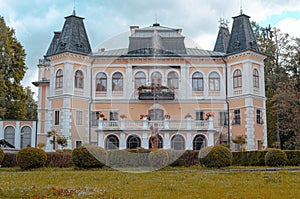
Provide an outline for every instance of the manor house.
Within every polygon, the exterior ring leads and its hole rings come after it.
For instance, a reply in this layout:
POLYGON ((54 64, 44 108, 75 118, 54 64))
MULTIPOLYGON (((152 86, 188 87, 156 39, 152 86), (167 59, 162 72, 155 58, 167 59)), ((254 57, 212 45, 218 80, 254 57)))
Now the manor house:
POLYGON ((231 150, 238 150, 239 145, 234 144, 231 140, 240 135, 244 135, 247 142, 244 147, 248 150, 257 150, 267 146, 266 113, 264 75, 264 62, 265 56, 259 50, 248 16, 242 13, 234 17, 231 30, 221 21, 213 50, 205 50, 197 48, 188 48, 185 43, 185 38, 182 29, 168 27, 155 23, 148 27, 130 26, 129 44, 127 48, 108 50, 100 49, 93 52, 88 37, 83 18, 73 14, 66 17, 62 30, 54 33, 53 38, 45 55, 39 62, 39 79, 32 83, 39 88, 38 105, 37 143, 46 143, 46 150, 51 150, 50 138, 46 136, 48 131, 55 130, 67 138, 68 142, 67 148, 73 148, 86 144, 90 144, 100 146, 106 149, 151 148, 150 136, 156 132, 159 136, 159 148, 181 150, 193 149, 198 150, 206 146, 218 145, 222 143, 230 143, 231 150))

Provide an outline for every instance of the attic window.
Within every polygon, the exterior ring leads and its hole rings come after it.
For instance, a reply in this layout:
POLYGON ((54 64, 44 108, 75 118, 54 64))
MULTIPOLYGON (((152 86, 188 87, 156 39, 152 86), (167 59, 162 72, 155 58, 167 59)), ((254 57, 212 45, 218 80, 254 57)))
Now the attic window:
POLYGON ((81 44, 76 44, 76 47, 79 48, 83 48, 83 45, 81 44))
POLYGON ((66 45, 66 43, 60 43, 60 49, 65 49, 66 45))
POLYGON ((256 41, 251 41, 249 42, 251 49, 255 49, 256 47, 255 48, 256 44, 256 41))
POLYGON ((241 42, 237 41, 236 42, 235 41, 233 45, 234 49, 239 49, 240 47, 240 43, 241 42))

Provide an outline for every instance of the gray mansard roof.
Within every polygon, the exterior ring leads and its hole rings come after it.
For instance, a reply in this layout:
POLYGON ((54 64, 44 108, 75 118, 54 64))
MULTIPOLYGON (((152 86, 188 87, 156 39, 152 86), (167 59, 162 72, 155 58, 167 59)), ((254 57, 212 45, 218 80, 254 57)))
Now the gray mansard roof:
POLYGON ((181 29, 175 29, 161 26, 157 22, 152 26, 144 28, 135 27, 131 27, 131 36, 129 37, 129 41, 128 54, 136 54, 152 55, 157 54, 155 55, 171 54, 175 55, 180 54, 186 54, 186 49, 184 43, 184 36, 181 35, 181 29))
POLYGON ((251 26, 249 18, 251 18, 250 17, 244 14, 240 14, 241 15, 232 18, 234 19, 233 23, 230 38, 227 50, 227 54, 237 53, 243 51, 248 50, 252 50, 256 52, 260 52, 260 51, 257 44, 256 39, 251 26))
MULTIPOLYGON (((186 48, 186 53, 182 54, 178 54, 175 56, 186 57, 215 57, 224 56, 225 54, 225 53, 213 51, 206 50, 194 48, 186 48)), ((123 57, 140 56, 144 56, 144 54, 128 54, 128 48, 124 48, 120 49, 117 49, 105 51, 94 52, 93 56, 108 57, 123 57)), ((164 56, 169 56, 167 55, 161 55, 164 56)))
POLYGON ((79 17, 75 15, 75 13, 73 13, 73 14, 64 18, 66 19, 63 28, 61 32, 55 32, 51 43, 47 51, 46 56, 48 56, 59 53, 68 51, 83 54, 87 54, 91 53, 91 48, 86 31, 83 21, 84 18, 79 17))

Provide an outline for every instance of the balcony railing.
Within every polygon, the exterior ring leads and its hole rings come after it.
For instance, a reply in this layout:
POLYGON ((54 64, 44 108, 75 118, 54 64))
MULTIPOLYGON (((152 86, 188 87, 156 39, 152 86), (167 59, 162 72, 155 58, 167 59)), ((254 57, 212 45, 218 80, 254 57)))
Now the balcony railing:
POLYGON ((101 130, 149 130, 151 126, 155 126, 160 130, 214 130, 213 121, 214 120, 171 120, 159 121, 137 120, 122 120, 114 121, 102 120, 98 120, 98 129, 101 130))
POLYGON ((140 86, 138 89, 139 100, 173 100, 175 99, 175 95, 173 90, 167 87, 159 85, 155 85, 157 86, 140 86))

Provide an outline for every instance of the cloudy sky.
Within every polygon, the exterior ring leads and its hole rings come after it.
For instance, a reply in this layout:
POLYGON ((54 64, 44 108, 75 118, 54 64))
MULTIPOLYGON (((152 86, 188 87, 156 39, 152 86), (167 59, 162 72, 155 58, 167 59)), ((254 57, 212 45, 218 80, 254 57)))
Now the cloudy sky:
MULTIPOLYGON (((85 17, 85 24, 91 45, 94 51, 100 48, 126 47, 128 41, 128 37, 129 26, 136 25, 143 27, 149 26, 154 23, 156 19, 161 25, 171 27, 183 29, 183 34, 190 40, 195 42, 200 47, 208 50, 212 50, 217 35, 220 17, 230 20, 229 27, 231 27, 232 21, 232 17, 238 15, 242 3, 243 12, 251 17, 251 20, 258 22, 260 25, 265 26, 269 25, 274 26, 296 37, 300 37, 300 0, 236 0, 76 0, 75 7, 77 16, 85 17), (117 38, 117 42, 113 42, 113 38, 117 38)), ((31 82, 37 80, 37 67, 38 59, 43 57, 49 45, 53 35, 53 31, 59 31, 63 28, 64 18, 72 13, 74 6, 74 0, 0 0, 0 15, 4 17, 6 24, 15 29, 17 38, 21 42, 27 53, 26 62, 28 70, 23 82, 24 86, 31 86, 31 82)), ((32 86, 33 90, 37 90, 32 86)))

